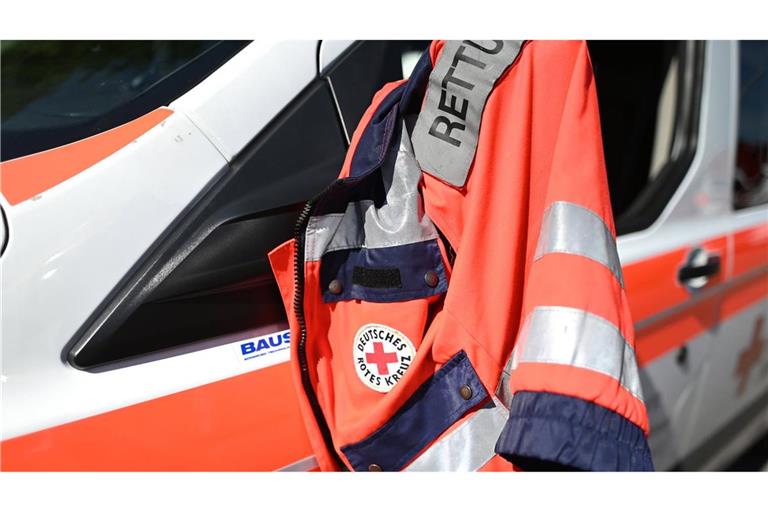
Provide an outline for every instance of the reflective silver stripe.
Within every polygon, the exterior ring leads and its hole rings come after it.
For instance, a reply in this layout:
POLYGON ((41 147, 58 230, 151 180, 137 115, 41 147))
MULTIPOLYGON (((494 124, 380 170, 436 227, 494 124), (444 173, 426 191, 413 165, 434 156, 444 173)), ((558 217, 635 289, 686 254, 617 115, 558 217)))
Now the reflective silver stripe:
POLYGON ((641 385, 634 350, 626 341, 616 326, 604 318, 579 309, 564 307, 536 307, 526 320, 518 340, 518 344, 512 354, 512 372, 522 362, 563 364, 587 369, 607 375, 615 379, 631 394, 642 401, 641 385))
POLYGON ((489 461, 495 454, 495 444, 506 422, 508 415, 508 411, 499 401, 494 398, 494 407, 480 409, 471 416, 461 425, 446 435, 430 447, 412 463, 403 471, 477 471, 489 461))
POLYGON ((616 277, 623 288, 624 285, 620 262, 617 251, 615 238, 600 216, 588 209, 570 202, 559 201, 551 204, 545 212, 535 253, 534 261, 550 253, 562 253, 579 255, 596 261, 607 267, 616 277))
POLYGON ((413 131, 413 140, 416 156, 424 171, 450 184, 461 187, 465 182, 476 151, 483 109, 495 83, 509 66, 515 61, 522 47, 522 41, 465 41, 446 41, 441 54, 430 75, 423 109, 419 115, 413 131))
POLYGON ((301 459, 293 463, 287 465, 277 470, 278 471, 292 472, 307 471, 318 467, 317 459, 313 456, 310 456, 303 459, 301 459))
POLYGON ((510 383, 513 357, 511 355, 502 372, 500 380, 496 390, 496 395, 503 405, 508 409, 511 407, 511 402, 514 394, 510 391, 510 383))
POLYGON ((307 224, 305 242, 305 261, 318 261, 325 253, 338 250, 364 248, 379 248, 403 245, 437 238, 437 232, 432 222, 425 213, 418 187, 421 176, 421 171, 415 159, 409 137, 403 123, 399 145, 387 154, 381 169, 381 174, 386 197, 384 204, 377 208, 371 200, 348 203, 345 213, 337 213, 311 217, 307 224))

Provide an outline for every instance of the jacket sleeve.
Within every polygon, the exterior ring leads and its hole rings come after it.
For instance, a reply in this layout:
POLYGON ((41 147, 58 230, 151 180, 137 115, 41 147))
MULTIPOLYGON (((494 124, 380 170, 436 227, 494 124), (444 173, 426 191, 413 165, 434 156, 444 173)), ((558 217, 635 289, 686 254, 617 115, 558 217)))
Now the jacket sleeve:
POLYGON ((553 145, 531 151, 552 151, 550 171, 530 178, 528 236, 521 322, 503 382, 511 396, 509 419, 496 444, 496 452, 523 469, 576 468, 586 470, 654 470, 647 442, 648 423, 634 350, 634 334, 618 258, 604 162, 595 85, 586 45, 581 43, 566 66, 558 66, 559 79, 568 80, 558 132, 553 145))

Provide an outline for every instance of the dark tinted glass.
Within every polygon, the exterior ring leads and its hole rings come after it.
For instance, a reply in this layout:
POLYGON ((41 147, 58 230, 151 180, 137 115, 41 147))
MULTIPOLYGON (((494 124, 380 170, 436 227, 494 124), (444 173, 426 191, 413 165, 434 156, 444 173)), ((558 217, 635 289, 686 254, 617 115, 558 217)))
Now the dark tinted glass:
POLYGON ((736 162, 734 204, 736 208, 741 208, 768 203, 768 41, 741 41, 739 45, 739 104, 738 141, 736 162))
POLYGON ((691 41, 589 41, 589 50, 594 71, 600 112, 603 143, 611 201, 618 235, 646 229, 657 219, 686 175, 695 154, 704 49, 702 43, 691 41))
POLYGON ((4 41, 1 46, 0 107, 2 118, 2 161, 48 149, 78 140, 125 123, 158 107, 169 103, 199 82, 244 46, 244 42, 188 41, 4 41))
POLYGON ((350 138, 363 114, 369 105, 375 93, 385 84, 408 77, 421 54, 429 45, 429 41, 407 40, 397 41, 362 41, 355 44, 326 71, 331 81, 347 133, 350 138))
POLYGON ((267 252, 292 237, 295 223, 304 202, 326 187, 337 175, 343 161, 345 145, 330 88, 324 80, 316 80, 236 157, 224 177, 199 199, 159 243, 157 248, 149 251, 135 270, 84 326, 65 351, 70 363, 79 368, 101 371, 233 342, 288 328, 284 308, 267 259, 267 252))

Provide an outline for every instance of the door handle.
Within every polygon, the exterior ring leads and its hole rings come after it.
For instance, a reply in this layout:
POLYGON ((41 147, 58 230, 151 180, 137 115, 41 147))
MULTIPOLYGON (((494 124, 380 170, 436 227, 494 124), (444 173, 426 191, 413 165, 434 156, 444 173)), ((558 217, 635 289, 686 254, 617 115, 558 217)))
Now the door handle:
POLYGON ((719 255, 715 254, 711 254, 700 248, 696 248, 691 252, 683 265, 679 268, 677 277, 679 282, 688 288, 695 289, 699 289, 706 285, 710 278, 718 274, 721 268, 721 259, 719 255))

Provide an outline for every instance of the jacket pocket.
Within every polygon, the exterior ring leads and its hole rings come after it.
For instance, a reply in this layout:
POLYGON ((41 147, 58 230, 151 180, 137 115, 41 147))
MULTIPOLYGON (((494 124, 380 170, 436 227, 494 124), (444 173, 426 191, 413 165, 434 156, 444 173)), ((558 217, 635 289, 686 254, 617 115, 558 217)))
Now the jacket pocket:
POLYGON ((450 268, 438 240, 434 239, 400 246, 374 249, 359 249, 329 253, 317 264, 308 267, 307 275, 311 278, 308 290, 316 302, 307 314, 311 342, 314 347, 329 347, 325 353, 332 367, 326 378, 333 384, 334 410, 340 429, 355 431, 370 420, 370 413, 390 407, 389 400, 383 395, 395 390, 400 397, 403 380, 422 382, 433 370, 428 346, 421 350, 424 339, 435 315, 442 307, 442 299, 448 288, 450 268))

